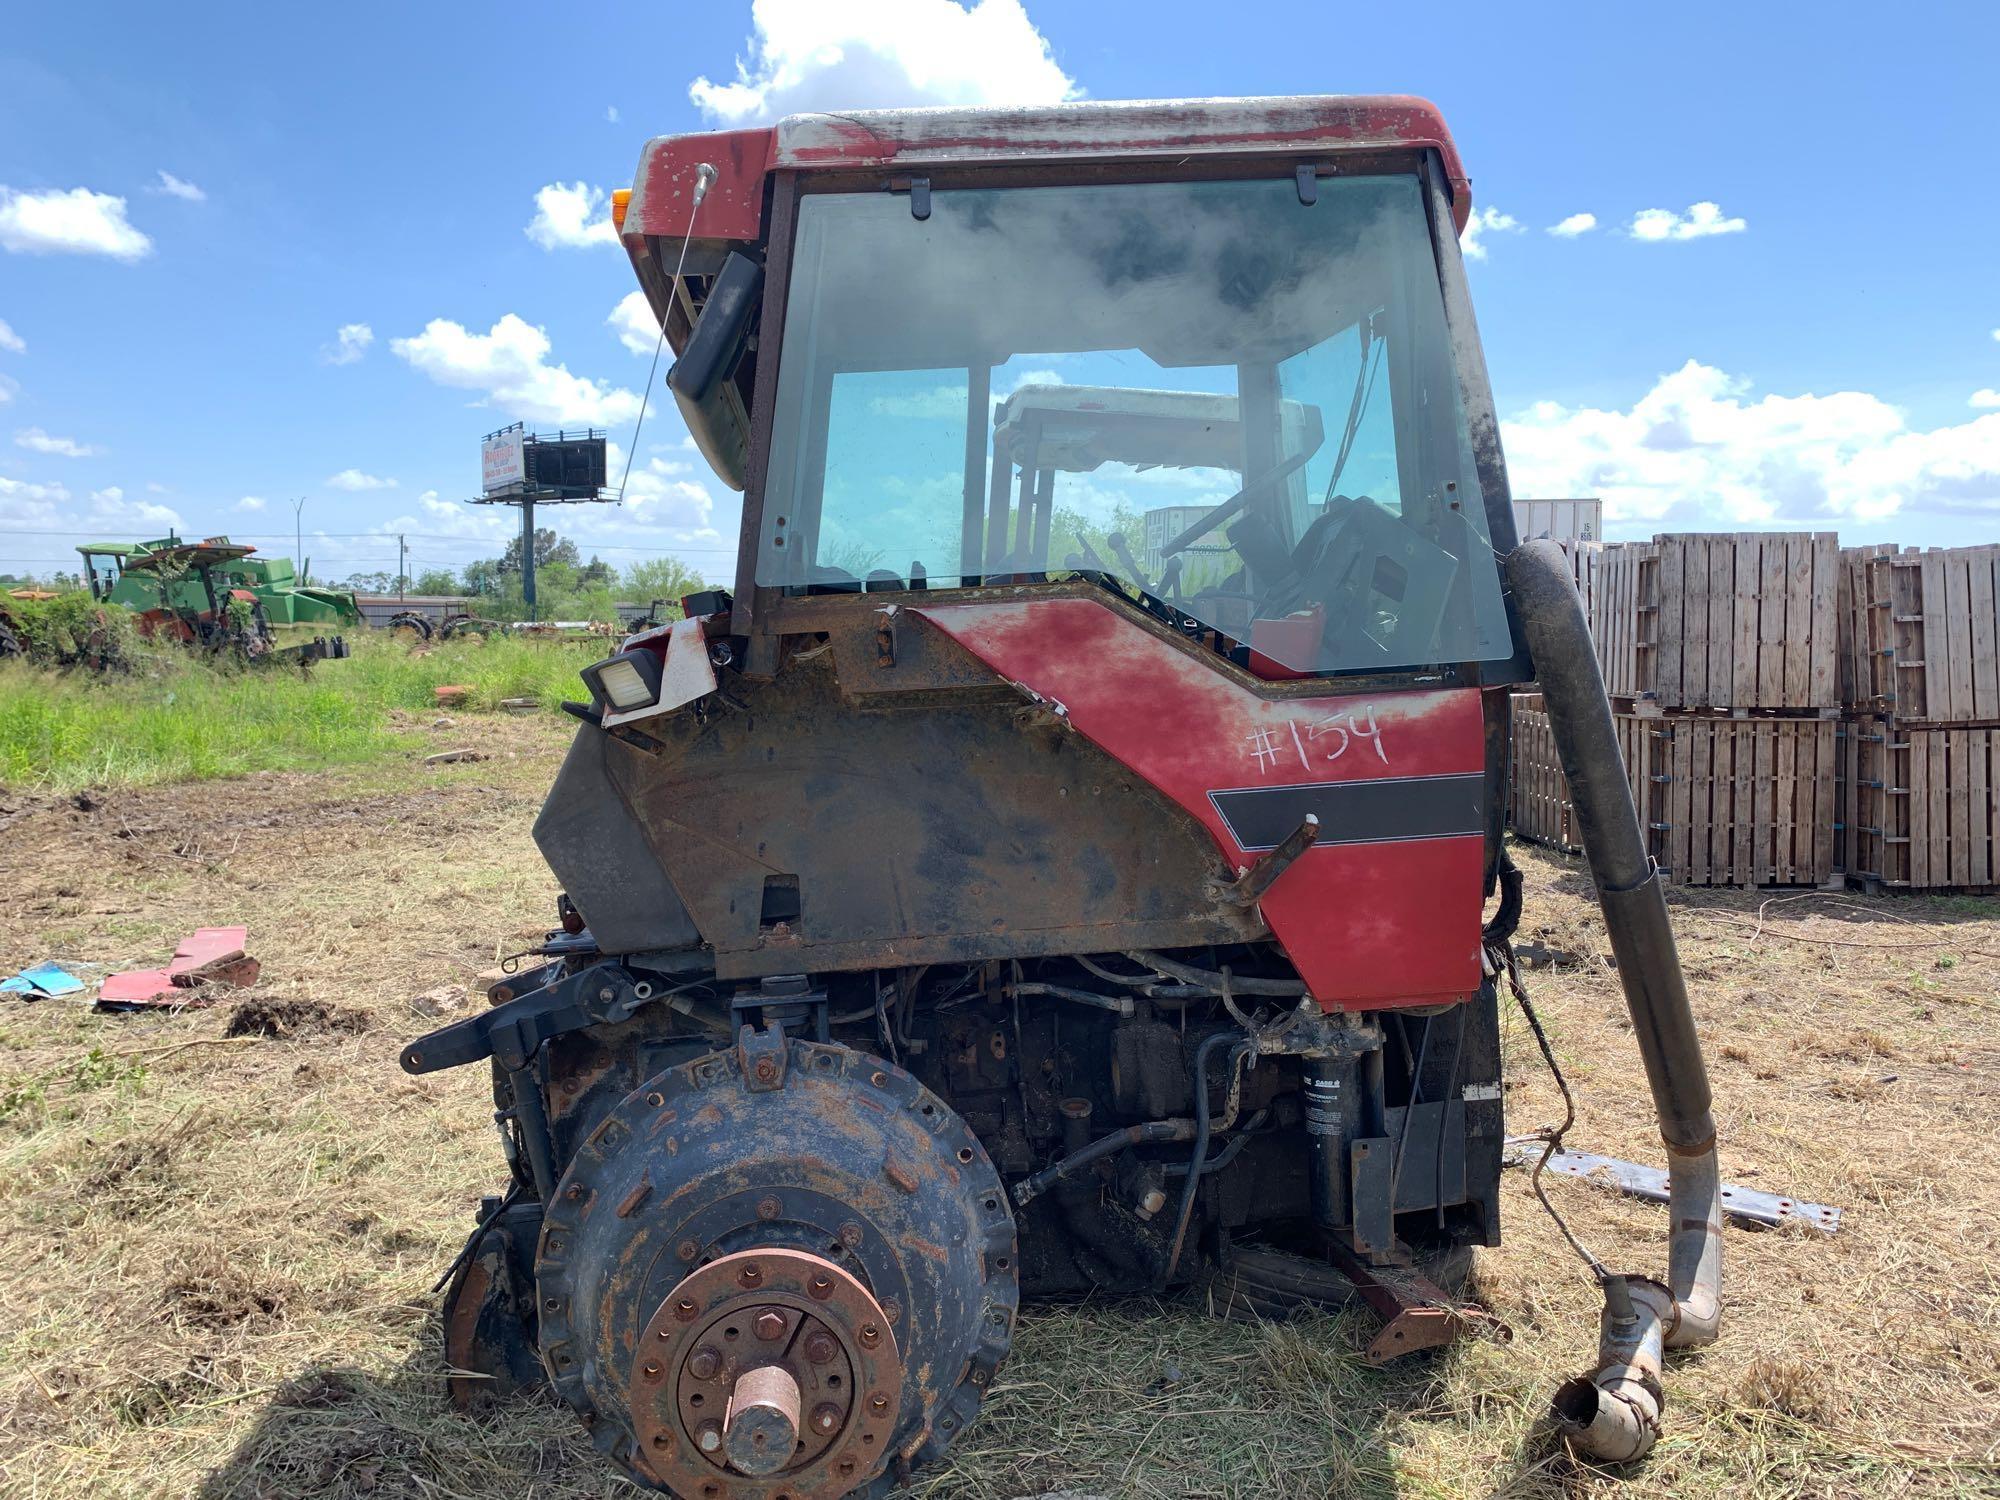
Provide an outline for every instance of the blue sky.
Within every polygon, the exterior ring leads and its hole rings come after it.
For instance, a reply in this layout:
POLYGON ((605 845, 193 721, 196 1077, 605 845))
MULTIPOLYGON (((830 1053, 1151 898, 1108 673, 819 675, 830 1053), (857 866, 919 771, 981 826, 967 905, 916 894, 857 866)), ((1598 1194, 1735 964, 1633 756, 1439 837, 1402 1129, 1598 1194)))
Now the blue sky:
MULTIPOLYGON (((2000 208, 1983 183, 2000 6, 1466 5, 1191 4, 1175 0, 913 0, 657 3, 19 6, 0 38, 0 570, 47 569, 85 537, 228 531, 286 553, 298 494, 316 571, 394 569, 399 530, 418 568, 493 554, 504 519, 457 503, 476 486, 477 438, 519 415, 540 426, 597 421, 624 443, 648 363, 613 314, 632 289, 629 267, 599 227, 598 194, 629 183, 644 138, 812 107, 1298 92, 1416 92, 1437 100, 1456 133, 1481 211, 1472 284, 1519 495, 1604 494, 1613 537, 1670 528, 1835 527, 1845 539, 1931 544, 2000 541, 2000 208), (1585 213, 1596 227, 1566 237, 1549 228, 1585 213)), ((670 551, 719 576, 734 556, 736 501, 700 467, 670 409, 655 405, 639 447, 634 502, 577 516, 572 530, 614 562, 670 551)))

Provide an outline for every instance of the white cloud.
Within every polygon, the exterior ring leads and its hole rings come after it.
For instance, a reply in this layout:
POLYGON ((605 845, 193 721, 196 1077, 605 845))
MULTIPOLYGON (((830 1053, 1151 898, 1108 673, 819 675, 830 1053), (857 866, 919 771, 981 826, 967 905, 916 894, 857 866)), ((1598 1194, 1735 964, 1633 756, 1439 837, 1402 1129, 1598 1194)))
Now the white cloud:
POLYGON ((397 488, 396 479, 378 477, 353 468, 347 468, 329 477, 324 482, 328 487, 350 492, 361 492, 397 488))
POLYGON ((90 446, 78 443, 72 439, 48 434, 38 427, 31 427, 17 431, 14 441, 17 446, 42 454, 79 458, 93 455, 97 450, 90 446))
POLYGON ((936 386, 922 390, 890 395, 879 395, 869 398, 867 405, 871 414, 883 416, 932 419, 942 418, 963 420, 967 409, 969 393, 965 384, 936 386))
POLYGON ((129 502, 120 488, 112 486, 92 492, 81 502, 61 483, 33 483, 0 476, 0 526, 24 529, 134 531, 151 535, 182 526, 182 518, 168 507, 148 502, 129 502))
POLYGON ((417 496, 422 515, 406 513, 382 523, 374 529, 378 534, 389 536, 420 529, 433 535, 485 542, 500 542, 519 534, 519 517, 513 510, 496 506, 472 506, 442 499, 436 489, 428 489, 417 496))
POLYGON ((159 183, 150 191, 197 203, 206 201, 207 195, 200 187, 161 168, 158 172, 159 183))
POLYGON ((1639 212, 1630 223, 1629 232, 1634 239, 1649 241, 1686 240, 1742 232, 1748 228, 1744 218, 1725 217, 1717 204, 1711 201, 1693 203, 1684 216, 1665 209, 1649 209, 1639 212))
POLYGON ((866 5, 838 5, 819 0, 753 0, 749 59, 738 59, 733 82, 715 83, 703 75, 689 85, 689 96, 707 117, 724 125, 737 125, 802 111, 938 105, 1028 105, 1054 103, 1081 95, 1078 85, 1056 64, 1047 41, 1029 20, 1020 0, 976 0, 969 7, 951 0, 876 0, 866 5))
POLYGON ((1987 410, 2000 409, 2000 390, 1989 388, 1983 388, 1971 394, 1969 405, 1976 409, 1987 410))
POLYGON ((254 512, 261 511, 267 506, 264 498, 252 495, 247 495, 240 498, 236 503, 234 508, 241 512, 254 512))
POLYGON ((606 107, 606 119, 608 123, 615 124, 620 123, 621 117, 619 110, 614 104, 606 107))
POLYGON ((603 190, 580 181, 574 184, 554 183, 540 188, 535 195, 536 213, 524 232, 544 250, 618 244, 618 237, 610 219, 607 195, 603 190))
MULTIPOLYGON (((711 525, 715 501, 702 484, 675 476, 686 467, 654 459, 642 466, 635 465, 627 482, 624 504, 606 516, 619 514, 612 530, 630 529, 664 535, 670 544, 718 540, 711 525)), ((611 470, 615 476, 622 470, 622 454, 611 470)))
POLYGON ((1027 369, 1021 371, 1001 387, 995 389, 993 393, 995 400, 1004 400, 1025 387, 1034 386, 1064 385, 1068 383, 1060 373, 1047 369, 1027 369))
POLYGON ((1549 227, 1547 232, 1552 235, 1565 238, 1574 238, 1594 230, 1598 224, 1597 216, 1588 212, 1579 212, 1567 216, 1555 225, 1549 227))
POLYGON ((25 193, 0 185, 0 247, 15 253, 48 254, 98 254, 133 262, 152 252, 152 241, 126 220, 126 199, 81 188, 25 193))
POLYGON ((15 382, 6 376, 0 375, 0 405, 11 401, 15 392, 18 388, 15 382))
POLYGON ((565 366, 546 362, 552 346, 545 331, 509 312, 482 335, 447 319, 434 319, 415 337, 391 339, 392 351, 440 385, 481 392, 482 403, 500 408, 507 418, 574 426, 611 427, 634 419, 640 405, 639 394, 570 373, 565 366))
POLYGON ((68 501, 72 496, 65 486, 59 483, 36 483, 14 480, 0 474, 0 496, 10 501, 68 501))
POLYGON ((1628 410, 1603 410, 1539 403, 1503 424, 1514 490, 1523 495, 1603 497, 1608 529, 1622 522, 1701 529, 1722 525, 1867 523, 1910 513, 2000 520, 2000 412, 1928 431, 1912 429, 1900 410, 1864 391, 1749 398, 1749 382, 1691 360, 1663 378, 1628 410))
POLYGON ((1471 259, 1484 259, 1488 253, 1483 236, 1490 233, 1519 233, 1522 227, 1514 217, 1491 207, 1473 210, 1460 237, 1463 255, 1471 259))
POLYGON ((376 337, 367 323, 352 323, 339 327, 334 342, 321 346, 320 357, 323 362, 334 365, 347 365, 360 361, 376 337))
POLYGON ((0 319, 0 349, 16 353, 25 353, 27 347, 25 341, 21 339, 4 319, 0 319))
POLYGON ((614 308, 606 320, 622 344, 635 355, 651 356, 659 344, 660 326, 644 293, 636 290, 625 295, 614 308))

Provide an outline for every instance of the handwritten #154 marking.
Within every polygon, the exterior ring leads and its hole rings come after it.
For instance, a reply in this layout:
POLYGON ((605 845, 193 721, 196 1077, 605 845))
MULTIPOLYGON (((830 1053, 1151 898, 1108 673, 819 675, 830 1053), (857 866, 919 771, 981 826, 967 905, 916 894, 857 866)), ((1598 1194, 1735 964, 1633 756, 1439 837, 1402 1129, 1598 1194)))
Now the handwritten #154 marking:
POLYGON ((1306 724, 1289 719, 1279 728, 1259 727, 1244 736, 1246 748, 1256 763, 1260 776, 1296 755, 1300 767, 1309 773, 1315 769, 1315 760, 1323 763, 1338 760, 1357 740, 1371 745, 1381 763, 1389 763, 1372 704, 1334 714, 1306 724))

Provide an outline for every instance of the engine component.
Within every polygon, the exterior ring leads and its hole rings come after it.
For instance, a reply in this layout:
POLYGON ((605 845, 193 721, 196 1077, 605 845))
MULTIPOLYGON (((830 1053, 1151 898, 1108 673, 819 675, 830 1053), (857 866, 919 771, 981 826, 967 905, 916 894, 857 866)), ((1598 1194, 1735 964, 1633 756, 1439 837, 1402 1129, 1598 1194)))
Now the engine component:
POLYGON ((883 1494, 895 1480, 894 1463, 938 1457, 974 1415, 1010 1340, 1018 1297, 1015 1228, 997 1172, 964 1120, 904 1070, 862 1052, 743 1028, 738 1045, 663 1071, 625 1098, 574 1153, 545 1215, 535 1272, 542 1356, 558 1392, 587 1419, 595 1442, 642 1484, 705 1500, 769 1500, 883 1494))

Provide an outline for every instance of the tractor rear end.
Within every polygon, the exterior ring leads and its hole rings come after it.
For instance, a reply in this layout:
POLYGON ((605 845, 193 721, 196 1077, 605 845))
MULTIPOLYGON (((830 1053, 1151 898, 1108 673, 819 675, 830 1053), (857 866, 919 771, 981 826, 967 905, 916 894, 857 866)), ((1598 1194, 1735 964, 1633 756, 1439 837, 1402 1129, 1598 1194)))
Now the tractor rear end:
MULTIPOLYGON (((1419 100, 1311 98, 795 117, 769 129, 653 141, 617 218, 637 273, 678 356, 668 382, 705 457, 745 498, 739 574, 587 670, 578 734, 535 829, 565 895, 535 965, 493 987, 490 1009, 410 1044, 410 1072, 487 1062, 510 1173, 451 1272, 446 1351, 468 1403, 547 1380, 635 1481, 677 1495, 762 1500, 885 1493, 970 1424, 1009 1349, 1020 1299, 1212 1288, 1217 1306, 1260 1315, 1361 1293, 1385 1315, 1379 1358, 1437 1343, 1482 1320, 1450 1294, 1473 1249, 1498 1243, 1502 1116, 1498 1013, 1520 887, 1501 846, 1510 687, 1540 667, 1596 838, 1608 914, 1640 973, 1624 973, 1663 1124, 1698 1193, 1706 1094, 1656 882, 1620 862, 1624 808, 1580 615, 1536 587, 1538 555, 1515 545, 1506 475, 1456 243, 1469 192, 1443 122, 1419 100)), ((1588 1451, 1643 1447, 1658 1424, 1656 1353, 1719 1274, 1698 1201, 1683 1201, 1673 1288, 1605 1273, 1608 1356, 1563 1410, 1588 1451)))

